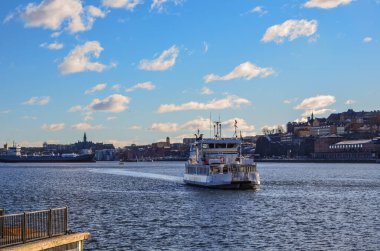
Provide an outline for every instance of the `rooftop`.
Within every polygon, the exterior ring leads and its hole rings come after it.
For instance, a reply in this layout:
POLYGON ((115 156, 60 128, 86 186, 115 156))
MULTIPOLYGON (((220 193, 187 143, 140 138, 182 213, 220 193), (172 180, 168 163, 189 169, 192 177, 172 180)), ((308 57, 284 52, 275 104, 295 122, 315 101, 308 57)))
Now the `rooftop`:
POLYGON ((354 140, 342 141, 335 144, 338 145, 342 145, 357 144, 365 144, 370 143, 373 141, 371 140, 366 139, 364 140, 354 140))

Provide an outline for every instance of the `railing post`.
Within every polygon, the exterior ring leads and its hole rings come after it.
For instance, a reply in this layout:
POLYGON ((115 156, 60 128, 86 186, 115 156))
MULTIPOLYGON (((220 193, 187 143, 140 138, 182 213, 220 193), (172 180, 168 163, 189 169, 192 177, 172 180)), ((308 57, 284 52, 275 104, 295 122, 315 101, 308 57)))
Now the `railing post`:
POLYGON ((52 237, 52 209, 50 208, 48 212, 48 236, 51 237, 52 237))
POLYGON ((68 208, 66 205, 64 212, 64 233, 67 234, 68 230, 68 208))
POLYGON ((5 213, 3 209, 0 209, 0 234, 0 238, 3 238, 4 228, 4 217, 1 217, 1 216, 5 215, 5 213))
POLYGON ((24 212, 22 222, 22 237, 23 243, 26 243, 27 239, 27 214, 28 213, 24 212))

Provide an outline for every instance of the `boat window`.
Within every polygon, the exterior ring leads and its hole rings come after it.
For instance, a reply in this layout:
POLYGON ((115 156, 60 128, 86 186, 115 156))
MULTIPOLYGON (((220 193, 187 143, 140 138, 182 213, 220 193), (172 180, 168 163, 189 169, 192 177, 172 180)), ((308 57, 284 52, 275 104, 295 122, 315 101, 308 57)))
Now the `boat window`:
POLYGON ((208 149, 209 148, 209 144, 202 144, 202 148, 204 149, 208 149))
POLYGON ((214 148, 226 148, 226 144, 216 144, 216 147, 214 148))
POLYGON ((215 144, 211 143, 213 144, 209 144, 209 148, 211 149, 215 148, 215 144))
POLYGON ((233 143, 229 143, 228 145, 227 143, 227 148, 236 148, 237 146, 237 145, 233 143))

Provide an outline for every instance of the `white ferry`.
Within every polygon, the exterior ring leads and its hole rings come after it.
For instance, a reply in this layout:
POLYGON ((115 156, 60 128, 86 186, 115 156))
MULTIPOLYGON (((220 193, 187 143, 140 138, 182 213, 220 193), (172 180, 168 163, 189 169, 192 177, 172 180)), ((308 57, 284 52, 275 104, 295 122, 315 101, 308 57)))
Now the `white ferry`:
POLYGON ((216 122, 217 133, 213 139, 203 139, 202 135, 196 135, 196 141, 191 145, 189 161, 185 164, 184 182, 187 184, 213 188, 238 189, 250 189, 248 188, 258 189, 260 184, 259 174, 256 168, 256 164, 253 159, 244 157, 242 154, 242 140, 238 139, 235 131, 235 138, 221 138, 221 122, 216 122))

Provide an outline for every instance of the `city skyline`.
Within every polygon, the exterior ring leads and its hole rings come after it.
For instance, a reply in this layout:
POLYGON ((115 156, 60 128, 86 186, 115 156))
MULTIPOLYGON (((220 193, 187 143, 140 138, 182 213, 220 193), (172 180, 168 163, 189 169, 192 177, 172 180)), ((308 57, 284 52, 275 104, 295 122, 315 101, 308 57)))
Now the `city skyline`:
POLYGON ((377 55, 380 55, 379 1, 324 0, 266 1, 217 1, 163 0, 143 1, 139 0, 67 1, 52 0, 2 2, 0 12, 1 23, 0 62, 1 99, 0 116, 2 123, 0 142, 16 142, 26 146, 40 145, 44 142, 65 144, 75 142, 86 132, 91 140, 123 146, 133 144, 145 144, 163 140, 168 136, 174 142, 190 137, 199 129, 208 136, 210 119, 224 121, 224 134, 232 136, 234 120, 238 120, 238 125, 244 136, 261 133, 261 128, 282 125, 289 121, 301 121, 313 113, 318 117, 347 110, 378 110, 380 66, 377 55))

